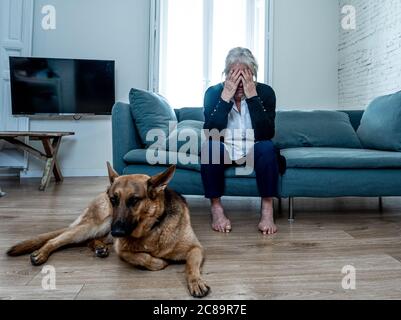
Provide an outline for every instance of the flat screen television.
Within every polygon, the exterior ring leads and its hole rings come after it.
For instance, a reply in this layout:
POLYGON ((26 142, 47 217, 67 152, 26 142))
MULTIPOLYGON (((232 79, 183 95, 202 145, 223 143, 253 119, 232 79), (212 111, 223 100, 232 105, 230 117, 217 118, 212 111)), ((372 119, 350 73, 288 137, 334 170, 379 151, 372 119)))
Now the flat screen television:
POLYGON ((88 114, 97 115, 109 115, 115 102, 115 61, 99 60, 65 59, 20 57, 9 57, 10 69, 12 113, 16 115, 55 114, 62 115, 88 114))

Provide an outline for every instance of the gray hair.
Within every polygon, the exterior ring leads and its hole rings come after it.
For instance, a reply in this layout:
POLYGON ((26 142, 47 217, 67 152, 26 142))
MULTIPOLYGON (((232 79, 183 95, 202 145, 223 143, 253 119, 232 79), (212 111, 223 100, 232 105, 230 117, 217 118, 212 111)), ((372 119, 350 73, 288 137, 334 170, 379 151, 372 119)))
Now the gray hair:
POLYGON ((230 50, 226 58, 225 65, 225 69, 223 73, 227 76, 229 73, 233 65, 239 63, 247 65, 251 70, 254 76, 257 78, 258 68, 258 64, 254 56, 250 50, 246 48, 241 47, 237 47, 230 50))

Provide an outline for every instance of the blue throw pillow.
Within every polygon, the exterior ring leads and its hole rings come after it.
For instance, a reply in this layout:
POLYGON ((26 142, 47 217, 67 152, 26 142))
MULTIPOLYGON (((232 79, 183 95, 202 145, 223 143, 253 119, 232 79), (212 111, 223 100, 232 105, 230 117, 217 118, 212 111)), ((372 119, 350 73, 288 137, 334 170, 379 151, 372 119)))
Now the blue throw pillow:
POLYGON ((345 113, 337 111, 282 111, 277 113, 275 123, 275 130, 276 134, 273 141, 279 149, 302 147, 322 147, 353 148, 357 149, 362 148, 361 144, 355 131, 350 122, 349 116, 345 113))
POLYGON ((198 155, 200 154, 201 146, 204 140, 203 131, 204 122, 195 120, 185 120, 178 123, 176 128, 170 134, 168 138, 168 145, 167 147, 169 151, 178 151, 189 154, 198 155))
POLYGON ((362 117, 360 126, 357 131, 357 133, 362 144, 365 148, 390 151, 401 151, 401 91, 394 94, 384 96, 376 98, 367 108, 362 117))
POLYGON ((146 137, 149 131, 153 129, 161 129, 165 134, 165 138, 167 138, 169 134, 169 121, 177 122, 177 118, 175 113, 165 98, 157 94, 146 91, 135 89, 130 90, 129 97, 131 108, 131 113, 143 144, 147 147, 153 145, 155 141, 147 141, 146 137))

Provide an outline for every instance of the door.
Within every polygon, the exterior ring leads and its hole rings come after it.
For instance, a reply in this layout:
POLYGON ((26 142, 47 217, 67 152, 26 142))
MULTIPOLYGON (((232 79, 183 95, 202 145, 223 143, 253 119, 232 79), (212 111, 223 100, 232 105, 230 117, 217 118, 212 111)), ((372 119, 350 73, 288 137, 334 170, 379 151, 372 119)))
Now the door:
MULTIPOLYGON (((0 131, 27 131, 29 128, 29 120, 25 117, 13 117, 11 109, 10 84, 9 56, 31 56, 32 50, 32 36, 33 24, 34 0, 0 0, 0 96, 0 131)), ((0 167, 27 169, 28 161, 27 155, 20 151, 13 149, 11 145, 3 141, 0 141, 0 167)))

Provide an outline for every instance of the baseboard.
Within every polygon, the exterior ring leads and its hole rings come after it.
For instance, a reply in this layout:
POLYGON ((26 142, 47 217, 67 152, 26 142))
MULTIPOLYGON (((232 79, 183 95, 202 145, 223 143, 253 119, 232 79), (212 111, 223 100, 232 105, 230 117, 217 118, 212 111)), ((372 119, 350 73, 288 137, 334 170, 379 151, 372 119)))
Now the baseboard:
MULTIPOLYGON (((103 177, 107 176, 107 173, 105 169, 62 169, 62 173, 64 177, 103 177)), ((43 173, 43 171, 39 170, 29 170, 25 172, 21 170, 21 178, 37 178, 42 177, 43 173)))
POLYGON ((17 168, 19 169, 11 168, 1 168, 0 166, 0 177, 19 177, 19 172, 23 169, 17 168))

